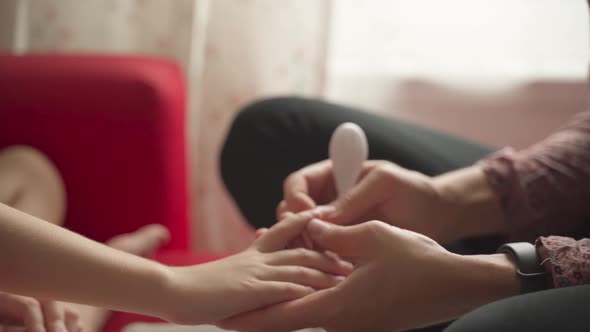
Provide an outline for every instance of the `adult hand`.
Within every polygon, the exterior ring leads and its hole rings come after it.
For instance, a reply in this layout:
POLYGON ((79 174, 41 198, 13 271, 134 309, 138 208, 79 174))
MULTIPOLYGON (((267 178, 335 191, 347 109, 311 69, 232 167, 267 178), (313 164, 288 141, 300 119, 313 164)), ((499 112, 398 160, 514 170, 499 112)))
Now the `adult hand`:
POLYGON ((55 301, 42 301, 29 297, 5 293, 0 293, 0 330, 5 331, 49 332, 78 332, 82 329, 80 324, 78 312, 62 303, 55 301))
POLYGON ((168 306, 169 312, 162 316, 175 323, 188 324, 208 323, 215 322, 233 315, 278 303, 303 297, 321 289, 332 288, 342 281, 344 276, 352 271, 352 265, 318 252, 302 248, 285 250, 290 241, 299 236, 307 224, 315 216, 310 211, 295 215, 291 215, 270 229, 255 241, 249 249, 230 257, 210 263, 188 267, 172 268, 172 291, 169 297, 173 302, 168 306))
POLYGON ((319 205, 328 204, 335 208, 334 212, 322 215, 322 219, 339 224, 353 224, 369 220, 376 219, 407 229, 413 230, 437 238, 442 229, 437 226, 442 225, 440 219, 444 209, 443 201, 431 178, 420 173, 407 170, 387 161, 368 161, 364 163, 356 185, 349 192, 337 198, 333 176, 331 160, 326 160, 306 167, 292 174, 284 182, 284 200, 279 206, 278 211, 279 215, 285 212, 294 212, 310 209, 319 205))
MULTIPOLYGON (((320 214, 323 220, 342 225, 353 224, 375 219, 423 234, 440 242, 447 242, 463 237, 479 234, 500 232, 503 226, 500 208, 494 193, 489 186, 482 170, 475 166, 436 177, 432 177, 400 167, 391 162, 374 160, 365 162, 355 186, 341 197, 337 196, 333 177, 331 160, 325 160, 292 173, 284 182, 284 199, 277 208, 277 215, 281 216, 284 212, 297 212, 315 208, 323 204, 332 208, 332 212, 320 214)), ((325 207, 323 211, 331 211, 325 207)))
POLYGON ((308 233, 316 246, 332 251, 354 263, 355 269, 343 282, 332 288, 321 290, 303 298, 233 317, 218 323, 223 328, 244 331, 290 331, 308 327, 322 327, 330 331, 392 331, 418 327, 454 318, 480 305, 518 292, 519 284, 513 264, 506 255, 474 256, 461 256, 450 253, 434 241, 420 234, 394 227, 378 221, 373 221, 353 226, 341 226, 314 220, 307 226, 308 233))

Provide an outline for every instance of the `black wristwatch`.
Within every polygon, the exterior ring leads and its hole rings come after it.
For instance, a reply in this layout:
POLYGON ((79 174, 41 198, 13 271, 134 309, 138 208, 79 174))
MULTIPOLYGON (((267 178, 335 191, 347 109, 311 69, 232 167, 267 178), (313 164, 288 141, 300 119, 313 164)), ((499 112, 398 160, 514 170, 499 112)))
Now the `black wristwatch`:
POLYGON ((543 290, 548 288, 547 272, 541 264, 541 260, 534 245, 526 242, 518 242, 516 243, 510 243, 500 246, 497 251, 499 253, 506 253, 511 255, 515 259, 517 267, 517 274, 521 281, 521 294, 543 290))

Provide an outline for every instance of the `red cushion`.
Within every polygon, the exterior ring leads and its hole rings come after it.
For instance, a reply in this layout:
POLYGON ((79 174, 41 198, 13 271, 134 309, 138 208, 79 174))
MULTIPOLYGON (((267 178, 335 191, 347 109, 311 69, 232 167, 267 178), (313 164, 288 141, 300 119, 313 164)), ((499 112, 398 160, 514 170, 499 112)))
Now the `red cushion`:
POLYGON ((44 152, 55 164, 65 181, 68 204, 66 226, 74 231, 99 241, 103 241, 117 234, 133 231, 146 223, 163 223, 171 230, 172 238, 168 248, 185 249, 189 247, 189 236, 185 122, 185 84, 179 67, 171 60, 135 56, 15 55, 0 55, 0 148, 16 144, 30 145, 44 152))

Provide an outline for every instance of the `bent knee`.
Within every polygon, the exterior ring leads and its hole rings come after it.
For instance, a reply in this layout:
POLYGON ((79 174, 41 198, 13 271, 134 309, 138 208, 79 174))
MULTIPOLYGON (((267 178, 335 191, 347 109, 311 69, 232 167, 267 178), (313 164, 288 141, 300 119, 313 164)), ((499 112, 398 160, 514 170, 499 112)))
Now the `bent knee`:
POLYGON ((0 199, 4 199, 3 203, 8 204, 27 213, 52 222, 61 223, 65 212, 65 188, 60 174, 49 158, 37 149, 27 146, 13 146, 0 150, 0 188, 4 188, 4 193, 0 195, 0 199))
POLYGON ((310 111, 313 101, 305 98, 297 97, 277 97, 256 101, 248 105, 238 112, 237 116, 234 118, 230 132, 246 132, 254 130, 258 130, 263 127, 270 128, 274 128, 288 125, 297 113, 310 111))

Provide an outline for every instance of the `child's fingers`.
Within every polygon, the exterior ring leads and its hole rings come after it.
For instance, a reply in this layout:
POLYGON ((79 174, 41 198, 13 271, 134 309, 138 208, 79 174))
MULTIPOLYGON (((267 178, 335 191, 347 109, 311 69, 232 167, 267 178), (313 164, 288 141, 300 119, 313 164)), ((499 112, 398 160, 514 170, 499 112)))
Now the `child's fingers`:
POLYGON ((269 270, 268 273, 260 278, 264 280, 289 282, 318 289, 322 289, 334 287, 345 279, 341 276, 337 276, 319 271, 314 269, 300 266, 276 266, 269 270))
POLYGON ((287 217, 286 213, 288 213, 288 208, 285 200, 282 200, 278 205, 276 209, 276 215, 277 221, 283 220, 283 219, 287 217))
POLYGON ((283 249, 293 240, 299 236, 305 229, 308 222, 316 215, 310 211, 300 213, 291 215, 287 218, 276 224, 271 228, 270 228, 266 234, 258 239, 254 243, 254 247, 263 252, 271 252, 283 249))
POLYGON ((290 249, 303 248, 307 248, 304 241, 302 237, 297 237, 289 243, 285 249, 290 249))
POLYGON ((257 239, 259 238, 268 232, 268 228, 260 228, 255 231, 255 239, 257 239))
POLYGON ((345 276, 351 273, 353 269, 353 265, 350 263, 339 259, 335 259, 323 253, 301 248, 276 252, 269 255, 268 264, 278 266, 284 265, 295 266, 303 266, 335 275, 341 275, 345 276))

